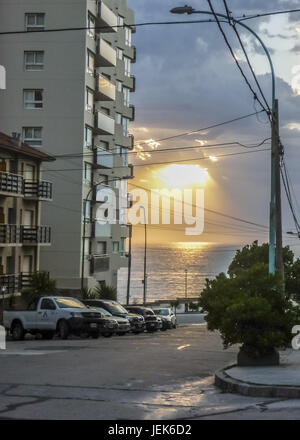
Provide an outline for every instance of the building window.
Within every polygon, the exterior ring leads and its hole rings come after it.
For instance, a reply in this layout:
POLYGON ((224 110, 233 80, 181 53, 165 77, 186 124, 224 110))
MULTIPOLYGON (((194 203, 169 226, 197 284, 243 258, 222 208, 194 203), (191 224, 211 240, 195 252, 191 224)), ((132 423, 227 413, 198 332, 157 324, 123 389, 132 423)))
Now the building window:
POLYGON ((24 108, 27 109, 39 109, 43 108, 43 90, 25 90, 23 91, 24 101, 24 108))
POLYGON ((116 88, 118 92, 122 92, 122 82, 118 80, 116 82, 116 88))
POLYGON ((127 148, 122 148, 121 153, 123 166, 128 166, 128 152, 127 148))
POLYGON ((115 120, 116 124, 121 124, 122 122, 122 115, 119 113, 115 113, 115 120))
POLYGON ((123 60, 123 50, 119 48, 117 48, 117 57, 119 60, 123 60))
MULTIPOLYGON (((91 218, 91 201, 87 200, 85 200, 83 206, 84 206, 83 213, 84 217, 86 222, 90 222, 91 218)), ((87 249, 86 245, 85 248, 87 249)))
POLYGON ((42 127, 23 127, 23 141, 28 144, 32 146, 41 146, 42 144, 42 127))
POLYGON ((92 90, 88 88, 86 90, 86 110, 92 113, 93 113, 94 105, 94 94, 92 90))
POLYGON ((124 26, 124 17, 123 17, 119 15, 118 18, 118 26, 124 26))
POLYGON ((124 106, 129 107, 130 103, 130 89, 126 87, 123 87, 124 101, 124 106))
POLYGON ((95 68, 95 58, 94 54, 90 51, 88 49, 87 54, 87 72, 93 76, 94 76, 95 68))
POLYGON ((113 242, 113 250, 112 248, 113 253, 119 253, 119 242, 113 242))
POLYGON ((129 133, 129 119, 124 117, 122 119, 123 132, 123 136, 128 137, 129 133))
POLYGON ((129 27, 125 27, 125 43, 127 46, 131 46, 132 36, 132 32, 130 28, 129 27))
POLYGON ((85 162, 84 165, 84 183, 88 185, 90 185, 92 181, 92 165, 89 163, 85 162))
POLYGON ((125 76, 130 76, 131 72, 131 61, 128 57, 124 57, 125 69, 125 76))
POLYGON ((25 27, 27 31, 42 30, 44 29, 45 25, 45 13, 26 13, 25 16, 25 27))
POLYGON ((94 17, 90 14, 88 16, 88 34, 91 38, 95 38, 95 30, 96 22, 94 17))
POLYGON ((88 148, 92 148, 93 146, 93 132, 91 128, 87 126, 85 128, 85 147, 88 148))
POLYGON ((97 254, 100 255, 106 255, 107 253, 107 243, 104 241, 99 241, 101 242, 97 242, 97 254))
POLYGON ((45 69, 44 68, 44 51, 25 51, 24 54, 24 62, 25 70, 37 71, 45 69))

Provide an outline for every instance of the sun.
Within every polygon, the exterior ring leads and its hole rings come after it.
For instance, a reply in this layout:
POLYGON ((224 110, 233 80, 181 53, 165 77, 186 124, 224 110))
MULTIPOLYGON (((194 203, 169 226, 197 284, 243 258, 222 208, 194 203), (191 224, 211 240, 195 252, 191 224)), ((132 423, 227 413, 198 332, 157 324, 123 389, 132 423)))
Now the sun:
POLYGON ((209 176, 207 169, 203 169, 198 165, 183 165, 173 164, 159 170, 158 174, 158 178, 166 185, 171 188, 180 188, 192 186, 201 186, 205 185, 209 176))

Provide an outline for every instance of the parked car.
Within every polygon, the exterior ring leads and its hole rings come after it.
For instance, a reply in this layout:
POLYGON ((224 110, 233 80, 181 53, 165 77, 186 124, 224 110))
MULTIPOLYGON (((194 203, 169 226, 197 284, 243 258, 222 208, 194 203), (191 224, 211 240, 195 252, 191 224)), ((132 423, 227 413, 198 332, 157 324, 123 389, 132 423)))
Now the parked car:
POLYGON ((130 313, 120 304, 117 301, 104 299, 96 299, 94 300, 88 300, 93 302, 93 307, 100 307, 110 312, 115 319, 119 317, 124 318, 128 320, 130 324, 130 329, 133 333, 137 334, 145 331, 146 326, 144 318, 141 316, 136 314, 130 313))
POLYGON ((9 311, 4 311, 3 315, 5 328, 10 331, 14 340, 22 340, 26 333, 37 334, 41 334, 44 339, 52 339, 56 332, 62 339, 66 339, 70 333, 80 335, 83 331, 94 338, 98 338, 101 332, 105 329, 108 324, 107 320, 103 319, 101 313, 92 310, 86 307, 83 303, 76 299, 71 297, 62 297, 46 296, 40 298, 29 305, 27 310, 9 311))
POLYGON ((128 319, 116 316, 115 317, 108 311, 101 307, 98 307, 97 302, 96 303, 94 302, 98 300, 82 300, 83 303, 88 306, 104 315, 106 319, 113 321, 117 323, 117 326, 114 332, 118 335, 122 336, 129 332, 131 328, 130 323, 128 319))
POLYGON ((167 321, 169 328, 176 328, 177 324, 177 320, 176 316, 170 308, 154 308, 151 310, 153 310, 155 314, 163 318, 167 321))
POLYGON ((129 312, 137 314, 143 316, 145 320, 146 326, 146 330, 149 332, 153 332, 158 330, 162 328, 163 324, 161 318, 155 315, 155 313, 149 308, 141 306, 137 306, 129 305, 131 306, 126 306, 126 308, 129 312))

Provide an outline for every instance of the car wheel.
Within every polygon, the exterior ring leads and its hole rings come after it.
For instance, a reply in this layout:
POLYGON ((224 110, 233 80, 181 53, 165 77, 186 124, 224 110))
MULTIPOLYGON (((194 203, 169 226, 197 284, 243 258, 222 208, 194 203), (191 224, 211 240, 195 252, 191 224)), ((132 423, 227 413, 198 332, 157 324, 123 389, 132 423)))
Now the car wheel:
POLYGON ((122 336, 126 335, 125 334, 125 332, 117 332, 117 335, 122 336))
POLYGON ((17 341, 19 340, 23 340, 24 338, 25 332, 21 322, 17 321, 18 322, 13 323, 11 330, 13 340, 17 341))
POLYGON ((110 332, 106 332, 108 333, 102 333, 102 336, 108 338, 112 336, 112 333, 110 332))
POLYGON ((63 320, 58 323, 58 333, 61 339, 67 339, 69 335, 69 328, 67 322, 64 320, 63 320))
POLYGON ((98 339, 100 335, 100 333, 98 332, 93 332, 92 334, 91 332, 91 337, 94 339, 98 339))
POLYGON ((167 329, 167 327, 163 327, 159 330, 164 331, 168 330, 167 329))

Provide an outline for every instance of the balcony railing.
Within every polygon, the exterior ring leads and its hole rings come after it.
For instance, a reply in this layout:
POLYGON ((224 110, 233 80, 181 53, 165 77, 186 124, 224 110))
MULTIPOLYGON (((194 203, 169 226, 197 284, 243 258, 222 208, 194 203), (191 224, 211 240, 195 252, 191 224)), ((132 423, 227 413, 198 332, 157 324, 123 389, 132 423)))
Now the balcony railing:
POLYGON ((115 67, 117 62, 117 59, 116 50, 111 47, 105 40, 101 39, 100 38, 99 44, 98 44, 96 53, 95 62, 96 67, 115 67))
POLYGON ((101 33, 116 32, 118 31, 117 24, 117 16, 105 5, 103 1, 100 1, 98 5, 98 9, 97 26, 101 26, 101 33))
POLYGON ((1 224, 0 227, 0 245, 3 244, 16 244, 21 243, 21 230, 20 226, 14 225, 1 224))
POLYGON ((24 180, 22 176, 14 174, 2 172, 0 172, 0 192, 10 193, 13 194, 22 195, 24 192, 24 180))
POLYGON ((95 128, 96 134, 101 135, 111 135, 115 133, 115 121, 114 119, 99 111, 96 111, 95 116, 95 128))
POLYGON ((53 186, 51 182, 45 181, 41 181, 25 180, 24 185, 24 193, 25 197, 36 197, 44 199, 51 200, 52 198, 52 191, 53 186))
POLYGON ((93 255, 91 259, 91 273, 104 272, 109 271, 110 265, 110 259, 109 255, 93 255))
POLYGON ((30 226, 21 226, 21 240, 23 244, 27 244, 31 245, 38 244, 50 244, 51 242, 51 227, 47 226, 38 226, 34 227, 30 226))
POLYGON ((34 273, 28 273, 22 272, 17 274, 13 274, 1 275, 0 278, 0 288, 5 288, 5 294, 10 294, 14 293, 19 292, 23 289, 29 287, 31 279, 31 278, 34 273))
POLYGON ((96 153, 96 162, 98 166, 106 168, 113 168, 114 164, 114 157, 113 153, 110 152, 99 148, 97 148, 96 153))
POLYGON ((133 75, 131 75, 130 78, 131 81, 129 82, 131 83, 129 87, 131 90, 131 92, 135 92, 136 90, 136 77, 133 75))
POLYGON ((110 81, 105 77, 102 75, 98 75, 96 79, 97 83, 96 87, 95 100, 98 101, 114 101, 116 98, 116 86, 110 81))

